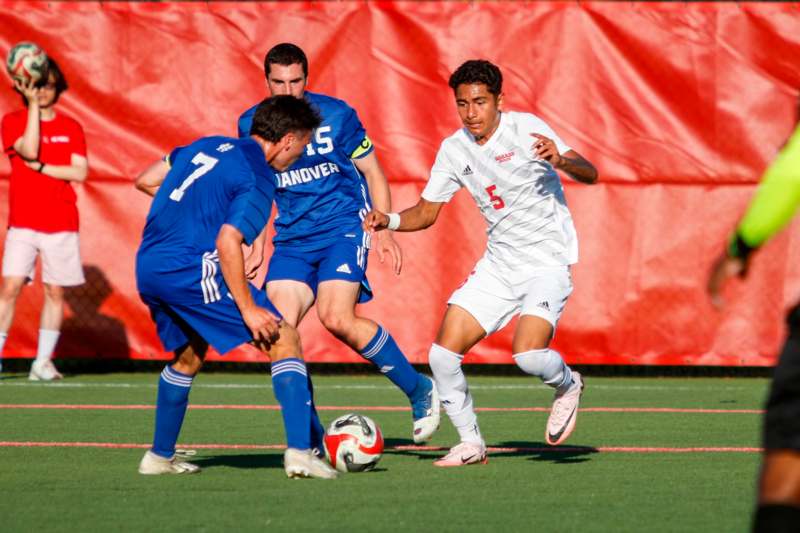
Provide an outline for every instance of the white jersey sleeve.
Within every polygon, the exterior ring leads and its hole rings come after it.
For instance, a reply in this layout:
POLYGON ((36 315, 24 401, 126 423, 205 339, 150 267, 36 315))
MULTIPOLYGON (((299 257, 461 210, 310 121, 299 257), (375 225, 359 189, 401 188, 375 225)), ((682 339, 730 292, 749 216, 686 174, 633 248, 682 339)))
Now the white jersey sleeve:
POLYGON ((440 203, 449 202, 453 195, 461 189, 463 185, 448 158, 446 148, 447 139, 441 145, 432 168, 429 180, 421 195, 426 201, 440 203))

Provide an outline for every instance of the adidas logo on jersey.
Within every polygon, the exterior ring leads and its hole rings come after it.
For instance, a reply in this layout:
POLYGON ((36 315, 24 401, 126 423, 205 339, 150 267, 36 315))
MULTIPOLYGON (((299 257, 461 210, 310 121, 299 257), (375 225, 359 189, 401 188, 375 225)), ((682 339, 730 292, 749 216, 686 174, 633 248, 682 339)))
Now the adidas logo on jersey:
POLYGON ((469 165, 466 165, 466 166, 462 172, 462 176, 472 175, 474 173, 469 165))
POLYGON ((544 309, 548 311, 550 311, 550 307, 548 302, 547 301, 543 301, 538 304, 536 306, 544 309))
POLYGON ((337 272, 351 274, 352 272, 348 264, 346 263, 345 263, 341 265, 336 269, 337 272))
POLYGON ((230 150, 234 147, 231 143, 223 143, 217 147, 216 151, 224 153, 230 150))

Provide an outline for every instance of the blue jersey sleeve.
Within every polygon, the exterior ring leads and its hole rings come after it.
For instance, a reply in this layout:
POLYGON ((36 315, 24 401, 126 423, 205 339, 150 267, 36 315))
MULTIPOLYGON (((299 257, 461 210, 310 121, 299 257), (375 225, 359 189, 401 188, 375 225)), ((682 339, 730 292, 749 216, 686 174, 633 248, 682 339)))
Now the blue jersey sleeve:
POLYGON ((263 193, 255 186, 248 187, 242 187, 234 197, 228 209, 225 219, 225 223, 236 227, 242 235, 245 244, 250 245, 261 232, 268 222, 270 213, 271 203, 263 193))
POLYGON ((356 112, 352 108, 348 108, 341 118, 341 122, 340 126, 337 130, 337 143, 350 158, 361 158, 372 152, 374 148, 366 135, 366 132, 358 117, 356 112))
POLYGON ((237 228, 241 233, 246 244, 250 245, 255 238, 259 235, 268 222, 275 191, 275 184, 276 180, 273 172, 264 159, 263 153, 256 143, 248 140, 248 144, 241 146, 241 163, 237 166, 236 171, 228 174, 226 185, 229 189, 233 198, 226 213, 225 222, 237 228))
POLYGON ((253 106, 242 114, 239 119, 237 124, 238 134, 239 138, 244 138, 249 136, 252 125, 253 119, 255 112, 257 106, 253 106))
POLYGON ((173 166, 179 155, 186 147, 182 145, 181 147, 177 147, 172 150, 169 154, 164 157, 164 161, 171 167, 173 166))

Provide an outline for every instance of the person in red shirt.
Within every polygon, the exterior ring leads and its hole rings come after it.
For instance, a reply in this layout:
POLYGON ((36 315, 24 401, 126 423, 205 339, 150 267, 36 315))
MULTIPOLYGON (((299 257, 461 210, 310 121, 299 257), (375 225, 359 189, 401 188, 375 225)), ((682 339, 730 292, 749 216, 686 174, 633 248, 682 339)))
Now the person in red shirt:
POLYGON ((37 354, 29 374, 31 380, 50 380, 62 378, 51 360, 59 335, 63 314, 63 287, 84 284, 79 247, 76 196, 70 182, 84 182, 88 171, 84 133, 79 123, 56 109, 58 98, 67 88, 66 80, 56 62, 50 59, 46 75, 36 83, 15 80, 14 88, 22 97, 26 108, 3 116, 1 125, 3 148, 11 163, 8 230, 4 246, 2 268, 2 287, 0 291, 0 355, 12 322, 17 298, 25 282, 33 279, 36 259, 41 254, 44 301, 41 315, 37 354))

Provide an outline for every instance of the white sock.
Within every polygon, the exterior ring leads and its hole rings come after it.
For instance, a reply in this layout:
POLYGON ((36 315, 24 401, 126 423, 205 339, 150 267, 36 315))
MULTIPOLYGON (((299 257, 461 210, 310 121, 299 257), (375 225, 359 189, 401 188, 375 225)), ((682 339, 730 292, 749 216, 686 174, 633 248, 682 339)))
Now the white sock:
POLYGON ((446 349, 434 343, 429 350, 429 363, 435 379, 440 399, 447 413, 458 432, 462 442, 484 444, 479 428, 476 415, 473 408, 473 400, 468 388, 466 379, 461 368, 462 356, 446 349))
POLYGON ((519 353, 512 356, 518 366, 525 373, 541 378, 544 383, 550 386, 561 390, 572 384, 572 372, 558 352, 548 348, 519 353))
POLYGON ((39 334, 36 359, 34 360, 40 363, 48 361, 51 359, 61 331, 53 330, 40 329, 39 334))

